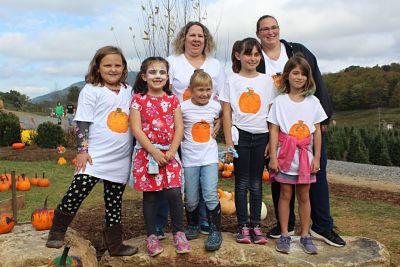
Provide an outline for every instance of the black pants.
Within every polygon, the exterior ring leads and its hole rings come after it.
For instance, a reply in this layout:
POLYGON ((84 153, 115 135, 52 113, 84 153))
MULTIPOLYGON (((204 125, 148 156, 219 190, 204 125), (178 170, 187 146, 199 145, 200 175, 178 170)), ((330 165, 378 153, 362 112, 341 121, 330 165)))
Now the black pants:
POLYGON ((144 218, 146 226, 147 236, 149 236, 156 233, 156 224, 158 201, 164 197, 168 202, 172 225, 172 230, 173 234, 179 231, 183 231, 183 206, 182 199, 181 188, 172 188, 168 189, 164 189, 163 191, 143 192, 143 208, 144 218))
MULTIPOLYGON (((89 194, 94 187, 100 179, 89 175, 81 174, 76 174, 69 188, 58 207, 59 210, 72 214, 75 214, 78 210, 83 201, 89 194)), ((103 180, 104 186, 105 217, 105 222, 107 227, 111 227, 113 225, 121 223, 121 216, 122 196, 125 189, 126 184, 117 183, 105 180, 103 180)))

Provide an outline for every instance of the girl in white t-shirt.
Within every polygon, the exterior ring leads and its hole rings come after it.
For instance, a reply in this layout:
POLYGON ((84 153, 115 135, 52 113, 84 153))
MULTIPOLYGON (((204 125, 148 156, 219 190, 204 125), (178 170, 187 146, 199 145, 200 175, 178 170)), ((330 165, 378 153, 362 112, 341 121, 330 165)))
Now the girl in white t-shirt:
POLYGON ((128 118, 131 95, 131 87, 126 84, 128 72, 126 60, 120 48, 108 46, 99 49, 91 61, 88 72, 85 77, 86 84, 80 93, 75 118, 77 125, 76 131, 78 152, 74 178, 68 190, 55 211, 52 228, 50 230, 46 247, 59 248, 63 246, 65 233, 69 225, 72 221, 82 202, 101 179, 104 185, 105 215, 105 222, 106 226, 103 233, 105 242, 111 256, 126 256, 136 254, 137 247, 123 245, 122 240, 121 207, 122 197, 130 171, 132 147, 132 135, 128 126, 128 118))
MULTIPOLYGON (((261 229, 262 179, 268 140, 267 113, 271 102, 277 93, 273 88, 272 80, 267 76, 256 71, 261 58, 261 48, 259 42, 253 38, 248 38, 235 42, 232 51, 232 67, 235 74, 229 77, 229 86, 219 94, 223 109, 223 128, 228 152, 233 148, 237 151, 238 157, 233 159, 235 168, 235 197, 236 211, 239 229, 236 239, 239 243, 248 243, 265 244, 267 239, 261 229), (247 200, 248 191, 250 195, 250 216, 248 215, 247 200)), ((227 153, 226 161, 232 161, 232 153, 227 153)))
POLYGON ((310 207, 309 194, 310 184, 316 181, 315 175, 318 171, 320 166, 321 137, 320 122, 324 121, 327 117, 318 99, 314 96, 315 86, 310 67, 303 55, 295 54, 285 65, 282 76, 282 82, 279 89, 283 94, 278 96, 274 101, 268 116, 270 131, 270 159, 269 166, 271 170, 271 177, 280 183, 280 194, 278 207, 281 235, 277 242, 276 250, 285 253, 289 253, 291 239, 288 233, 289 206, 292 194, 293 185, 295 185, 298 202, 301 225, 301 234, 300 243, 305 253, 316 254, 317 250, 308 234, 310 225, 310 207))
POLYGON ((202 195, 205 203, 209 227, 209 234, 205 246, 206 251, 214 251, 220 248, 222 241, 222 236, 220 231, 221 217, 221 209, 217 193, 218 177, 218 146, 213 133, 215 119, 220 117, 221 109, 221 104, 211 99, 213 85, 211 76, 201 69, 195 70, 190 80, 189 87, 191 95, 191 99, 184 101, 181 105, 184 127, 184 138, 181 144, 181 148, 185 177, 185 190, 186 208, 188 223, 186 235, 189 240, 197 238, 200 232, 199 221, 199 212, 198 212, 200 196, 202 195))

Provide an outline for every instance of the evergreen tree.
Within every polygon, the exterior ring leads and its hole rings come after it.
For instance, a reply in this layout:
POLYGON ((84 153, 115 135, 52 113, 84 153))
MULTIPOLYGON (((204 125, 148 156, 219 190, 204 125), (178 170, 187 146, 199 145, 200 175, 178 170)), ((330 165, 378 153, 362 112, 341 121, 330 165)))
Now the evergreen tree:
POLYGON ((375 138, 373 144, 370 145, 370 160, 373 164, 378 165, 387 166, 391 166, 392 164, 391 162, 387 144, 386 140, 384 138, 383 134, 378 134, 375 138))
POLYGON ((358 129, 357 128, 353 128, 350 134, 349 147, 347 157, 347 161, 359 163, 369 163, 369 159, 368 150, 365 145, 358 129))
POLYGON ((396 137, 394 134, 390 136, 387 143, 388 143, 388 148, 391 161, 394 166, 399 166, 400 168, 400 138, 396 137))

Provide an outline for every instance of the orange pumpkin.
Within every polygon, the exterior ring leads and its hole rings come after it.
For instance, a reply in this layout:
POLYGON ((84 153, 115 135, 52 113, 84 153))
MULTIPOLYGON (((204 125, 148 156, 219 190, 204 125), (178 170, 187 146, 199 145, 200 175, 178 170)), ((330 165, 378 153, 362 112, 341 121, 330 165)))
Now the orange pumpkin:
POLYGON ((52 209, 47 209, 47 205, 48 195, 45 199, 43 208, 36 209, 32 214, 31 217, 31 222, 33 227, 37 230, 47 230, 51 228, 53 222, 54 214, 54 210, 52 209))
POLYGON ((269 180, 269 176, 270 178, 268 170, 265 168, 264 169, 262 177, 262 180, 266 182, 270 181, 269 180))
POLYGON ((204 120, 200 120, 202 121, 195 123, 192 127, 192 136, 194 141, 200 143, 205 143, 209 141, 210 139, 210 124, 204 120))
POLYGON ((26 176, 25 178, 25 174, 22 174, 21 178, 20 176, 16 185, 16 189, 19 191, 29 191, 31 187, 30 181, 26 176))
POLYGON ((116 111, 111 112, 108 116, 107 121, 107 125, 111 130, 111 131, 119 133, 124 133, 128 131, 128 115, 124 112, 123 112, 121 108, 117 108, 116 111))
POLYGON ((12 215, 8 213, 1 213, 0 216, 0 234, 3 234, 11 232, 14 227, 16 222, 12 215))
POLYGON ((254 89, 250 88, 247 88, 247 92, 242 93, 239 99, 239 107, 241 111, 241 112, 246 113, 256 114, 259 110, 261 106, 261 101, 260 97, 256 92, 255 94, 254 89))
POLYGON ((43 177, 38 179, 38 183, 36 184, 40 187, 48 187, 50 185, 49 180, 48 178, 45 178, 45 174, 43 171, 43 177))
POLYGON ((25 144, 23 143, 13 143, 12 145, 12 149, 16 150, 23 149, 25 148, 25 144))
POLYGON ((0 179, 0 192, 8 191, 10 188, 10 184, 4 179, 0 179))
POLYGON ((223 194, 222 194, 220 199, 219 199, 221 207, 221 210, 222 214, 227 215, 231 215, 235 213, 236 211, 235 203, 232 197, 232 194, 231 194, 227 192, 223 191, 223 194))
POLYGON ((222 177, 226 178, 230 178, 232 175, 232 171, 228 170, 224 170, 223 172, 222 170, 222 177))
POLYGON ((282 77, 281 73, 277 73, 274 75, 272 75, 272 77, 275 87, 278 88, 280 87, 282 81, 282 77))
POLYGON ((218 165, 218 170, 221 171, 224 169, 224 165, 221 160, 220 162, 219 160, 218 165))
POLYGON ((298 123, 292 125, 289 131, 289 135, 297 138, 298 139, 304 139, 310 136, 310 131, 308 127, 302 120, 298 120, 298 123))
POLYGON ((61 154, 64 153, 65 153, 66 149, 64 146, 61 145, 57 147, 57 153, 61 154))
POLYGON ((67 163, 66 159, 64 157, 60 157, 57 162, 58 165, 66 165, 67 163))
POLYGON ((233 172, 234 171, 234 167, 233 163, 228 163, 230 164, 225 163, 224 166, 224 170, 227 170, 233 172))
POLYGON ((189 89, 190 88, 186 88, 183 94, 183 101, 187 100, 191 98, 191 93, 189 89))
POLYGON ((35 173, 35 177, 31 178, 30 183, 31 181, 31 185, 36 186, 38 185, 38 182, 37 173, 35 173))

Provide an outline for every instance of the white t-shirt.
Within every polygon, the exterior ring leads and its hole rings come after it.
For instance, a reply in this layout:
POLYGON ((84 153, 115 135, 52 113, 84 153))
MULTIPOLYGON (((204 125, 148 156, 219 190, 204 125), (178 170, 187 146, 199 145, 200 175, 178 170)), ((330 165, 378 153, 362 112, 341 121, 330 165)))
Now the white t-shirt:
POLYGON ((269 58, 267 54, 263 51, 262 52, 264 58, 265 66, 265 74, 269 75, 273 81, 277 81, 274 84, 275 88, 278 88, 280 80, 280 79, 274 76, 278 74, 282 74, 285 65, 288 60, 288 56, 287 55, 285 46, 281 43, 281 49, 279 58, 277 60, 273 60, 269 58), (278 79, 278 81, 275 80, 278 79))
POLYGON ((84 173, 98 178, 114 182, 125 183, 129 177, 131 164, 131 158, 133 138, 130 130, 128 117, 130 104, 132 97, 132 88, 128 86, 127 88, 121 85, 121 89, 118 95, 105 87, 95 86, 91 84, 86 84, 84 88, 80 92, 76 114, 74 120, 77 121, 91 122, 89 129, 88 147, 88 151, 93 161, 93 165, 87 164, 86 169, 84 173), (117 112, 117 108, 122 110, 117 112))
POLYGON ((232 110, 232 124, 242 130, 255 134, 264 133, 268 132, 267 123, 267 117, 269 106, 274 98, 278 95, 277 91, 273 88, 272 81, 267 75, 259 73, 258 77, 250 78, 246 78, 235 73, 228 78, 228 84, 220 94, 219 100, 230 103, 232 110))
MULTIPOLYGON (((184 54, 178 55, 171 55, 166 59, 169 63, 169 78, 172 85, 172 91, 178 98, 180 102, 187 100, 185 92, 190 83, 190 79, 195 70, 195 69, 189 62, 186 58, 184 54)), ((224 87, 226 83, 227 78, 222 65, 217 59, 210 57, 206 57, 205 61, 200 68, 206 72, 211 76, 213 85, 212 87, 213 91, 212 100, 217 95, 219 95, 219 93, 224 87)))
MULTIPOLYGON (((268 122, 272 123, 279 126, 281 131, 286 134, 301 139, 313 134, 315 131, 315 124, 323 121, 328 118, 322 107, 319 100, 314 96, 309 96, 300 102, 295 102, 291 100, 288 94, 287 94, 277 96, 274 100, 270 111, 268 115, 268 122)), ((290 175, 298 175, 299 152, 297 149, 289 171, 290 172, 283 172, 290 175)), ((313 141, 311 138, 311 142, 308 148, 308 153, 310 164, 313 158, 313 141)), ((280 147, 278 144, 278 156, 279 154, 280 147)))
POLYGON ((221 111, 221 105, 217 102, 211 99, 208 104, 203 106, 195 105, 190 99, 181 103, 181 108, 184 125, 184 138, 181 144, 182 158, 183 167, 204 166, 213 163, 218 163, 218 148, 216 140, 211 136, 214 128, 214 122, 215 118, 218 118, 221 111))

